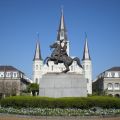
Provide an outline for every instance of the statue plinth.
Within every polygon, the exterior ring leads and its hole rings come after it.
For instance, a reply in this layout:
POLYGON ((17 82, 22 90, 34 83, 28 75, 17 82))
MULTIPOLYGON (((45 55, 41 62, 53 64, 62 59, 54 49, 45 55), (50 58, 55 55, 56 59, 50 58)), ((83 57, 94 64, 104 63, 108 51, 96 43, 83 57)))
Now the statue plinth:
POLYGON ((40 88, 39 95, 41 96, 52 97, 56 98, 63 97, 86 97, 87 95, 87 81, 82 74, 70 73, 48 73, 44 75, 43 76, 40 81, 40 88))

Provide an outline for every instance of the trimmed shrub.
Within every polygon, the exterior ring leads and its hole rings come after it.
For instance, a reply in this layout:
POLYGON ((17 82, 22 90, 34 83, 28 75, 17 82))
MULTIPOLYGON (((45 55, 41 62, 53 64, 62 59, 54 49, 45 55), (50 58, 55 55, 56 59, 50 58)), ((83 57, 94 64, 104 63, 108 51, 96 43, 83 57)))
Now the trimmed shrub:
POLYGON ((4 99, 2 99, 0 103, 2 107, 8 107, 21 108, 25 108, 23 107, 28 108, 63 108, 61 109, 67 108, 84 109, 88 109, 94 107, 109 108, 113 108, 117 109, 120 108, 120 99, 118 98, 117 98, 99 96, 84 97, 75 97, 57 98, 40 97, 24 96, 16 96, 12 97, 8 97, 4 99))

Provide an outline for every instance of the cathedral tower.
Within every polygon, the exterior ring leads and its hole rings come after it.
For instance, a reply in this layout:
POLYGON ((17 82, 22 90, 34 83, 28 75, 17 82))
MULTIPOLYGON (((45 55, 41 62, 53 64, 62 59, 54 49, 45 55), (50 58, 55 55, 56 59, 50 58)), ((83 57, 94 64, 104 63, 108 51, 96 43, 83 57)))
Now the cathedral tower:
POLYGON ((66 43, 67 41, 67 53, 69 56, 69 42, 67 38, 67 31, 65 25, 64 18, 63 9, 61 9, 61 13, 60 22, 57 35, 57 40, 58 44, 62 39, 63 41, 63 45, 65 41, 66 43))
POLYGON ((92 63, 89 51, 88 43, 87 38, 87 34, 85 37, 85 42, 83 56, 82 63, 84 71, 84 75, 87 80, 87 90, 88 94, 92 94, 92 63))
POLYGON ((33 60, 33 82, 39 84, 40 79, 42 76, 42 75, 43 61, 41 55, 40 45, 39 41, 39 37, 38 35, 38 40, 37 40, 35 52, 33 60))

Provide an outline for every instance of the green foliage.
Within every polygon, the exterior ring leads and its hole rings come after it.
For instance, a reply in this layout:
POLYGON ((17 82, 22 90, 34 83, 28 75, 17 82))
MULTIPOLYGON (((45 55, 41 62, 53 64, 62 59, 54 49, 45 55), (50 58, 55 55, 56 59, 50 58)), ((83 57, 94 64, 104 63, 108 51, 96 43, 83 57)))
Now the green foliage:
POLYGON ((32 83, 28 85, 27 90, 28 92, 32 92, 33 95, 35 95, 35 92, 39 92, 39 85, 36 83, 32 83))
POLYGON ((12 97, 8 97, 4 99, 1 100, 1 106, 4 107, 8 107, 21 108, 25 107, 26 108, 63 108, 61 109, 67 108, 88 109, 93 107, 110 108, 120 109, 120 99, 118 98, 114 98, 106 96, 95 96, 85 97, 87 98, 83 97, 79 97, 71 98, 73 97, 63 98, 54 98, 40 97, 24 96, 16 96, 12 97))

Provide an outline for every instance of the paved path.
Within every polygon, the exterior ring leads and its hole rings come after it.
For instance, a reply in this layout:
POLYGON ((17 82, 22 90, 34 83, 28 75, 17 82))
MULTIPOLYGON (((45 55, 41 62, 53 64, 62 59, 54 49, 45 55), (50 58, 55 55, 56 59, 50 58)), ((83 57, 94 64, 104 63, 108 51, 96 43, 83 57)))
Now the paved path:
POLYGON ((71 117, 48 117, 42 116, 44 117, 38 116, 29 116, 15 115, 7 115, 3 114, 5 115, 0 114, 0 120, 120 120, 120 117, 94 117, 96 116, 92 117, 73 117, 75 116, 71 117))

